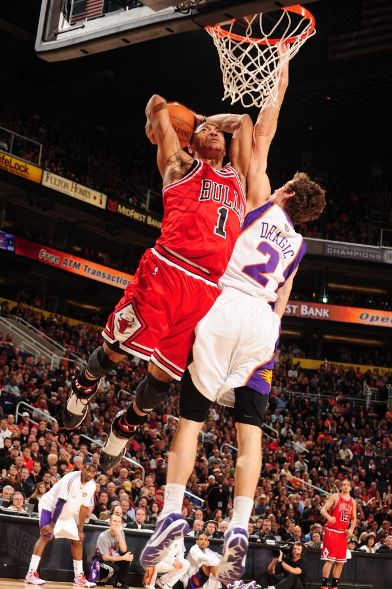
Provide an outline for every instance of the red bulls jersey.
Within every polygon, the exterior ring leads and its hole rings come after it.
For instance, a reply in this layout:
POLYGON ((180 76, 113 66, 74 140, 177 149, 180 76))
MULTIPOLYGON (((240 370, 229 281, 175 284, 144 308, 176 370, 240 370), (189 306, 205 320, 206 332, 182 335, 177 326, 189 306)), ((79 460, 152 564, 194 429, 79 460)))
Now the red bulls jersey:
POLYGON ((338 501, 331 511, 330 510, 330 515, 336 517, 336 522, 334 523, 327 522, 326 527, 327 529, 343 531, 347 530, 352 517, 354 500, 350 497, 349 499, 345 500, 341 494, 338 501))
POLYGON ((226 268, 244 219, 245 209, 245 198, 238 175, 232 166, 228 165, 217 171, 204 161, 195 160, 191 170, 181 179, 163 188, 164 215, 162 223, 161 235, 157 241, 155 250, 166 257, 169 253, 170 261, 216 282, 224 272, 226 268))

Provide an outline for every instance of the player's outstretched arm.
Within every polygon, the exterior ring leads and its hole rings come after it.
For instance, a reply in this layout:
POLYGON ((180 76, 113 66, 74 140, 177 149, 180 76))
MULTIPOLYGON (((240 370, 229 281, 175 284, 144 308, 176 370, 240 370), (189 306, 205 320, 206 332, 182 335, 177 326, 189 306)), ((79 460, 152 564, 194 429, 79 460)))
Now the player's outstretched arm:
POLYGON ((155 93, 150 99, 146 107, 146 133, 150 140, 158 145, 157 160, 158 167, 163 180, 163 185, 172 182, 182 176, 184 172, 181 167, 185 164, 193 162, 193 158, 184 152, 181 148, 179 140, 176 133, 171 124, 166 100, 155 93))
MULTIPOLYGON (((288 84, 288 60, 283 63, 280 73, 278 97, 276 102, 270 105, 260 113, 254 127, 253 138, 253 148, 247 180, 248 189, 248 211, 260 206, 268 200, 271 194, 271 189, 269 179, 266 173, 269 149, 276 132, 279 114, 288 84)), ((283 57, 288 50, 288 45, 283 45, 280 49, 280 55, 283 57)))

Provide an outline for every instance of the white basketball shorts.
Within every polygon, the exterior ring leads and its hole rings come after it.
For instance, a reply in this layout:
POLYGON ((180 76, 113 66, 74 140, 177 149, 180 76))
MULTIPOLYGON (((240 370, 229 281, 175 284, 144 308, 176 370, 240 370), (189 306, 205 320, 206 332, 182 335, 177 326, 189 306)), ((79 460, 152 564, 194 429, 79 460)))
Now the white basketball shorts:
POLYGON ((269 394, 270 389, 275 351, 280 332, 280 318, 265 299, 253 296, 231 288, 225 288, 207 314, 198 324, 195 331, 196 339, 193 348, 193 361, 188 367, 195 387, 208 399, 230 407, 234 406, 234 388, 246 385, 262 394, 269 394))

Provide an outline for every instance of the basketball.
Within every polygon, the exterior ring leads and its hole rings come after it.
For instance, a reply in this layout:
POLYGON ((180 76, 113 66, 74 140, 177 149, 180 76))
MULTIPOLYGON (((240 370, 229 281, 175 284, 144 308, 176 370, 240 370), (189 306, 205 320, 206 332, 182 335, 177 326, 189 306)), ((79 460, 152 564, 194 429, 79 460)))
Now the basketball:
POLYGON ((177 135, 180 142, 181 148, 186 147, 190 142, 195 126, 195 116, 193 112, 185 106, 177 102, 168 103, 168 110, 171 123, 177 135))

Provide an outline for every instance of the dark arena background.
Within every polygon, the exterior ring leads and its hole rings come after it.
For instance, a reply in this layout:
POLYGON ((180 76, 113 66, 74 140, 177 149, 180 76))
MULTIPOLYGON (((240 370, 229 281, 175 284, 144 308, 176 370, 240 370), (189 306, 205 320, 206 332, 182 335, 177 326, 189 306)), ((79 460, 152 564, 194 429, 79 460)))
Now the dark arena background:
MULTIPOLYGON (((34 543, 39 536, 36 487, 42 479, 47 489, 88 455, 96 462, 116 411, 127 406, 147 368, 146 362, 131 358, 106 377, 89 416, 78 430, 70 433, 61 429, 61 414, 69 394, 73 374, 101 342, 101 328, 134 273, 144 249, 151 247, 159 234, 162 217, 161 180, 157 170, 155 150, 144 134, 145 105, 153 93, 184 103, 198 113, 244 112, 243 107, 222 102, 223 88, 217 53, 203 26, 233 15, 276 9, 279 3, 212 0, 179 3, 171 18, 152 16, 150 25, 139 29, 132 11, 167 9, 171 2, 152 0, 44 0, 21 0, 1 0, 0 11, 1 90, 0 95, 0 511, 0 587, 22 587, 34 543), (24 492, 27 514, 9 510, 15 490, 24 492), (73 32, 60 30, 65 21, 73 32)), ((321 0, 304 4, 315 15, 317 32, 290 62, 290 80, 270 154, 268 171, 273 187, 279 187, 298 170, 308 172, 327 189, 327 207, 318 221, 298 227, 306 239, 308 252, 297 275, 283 321, 263 439, 263 464, 249 528, 251 539, 244 580, 258 580, 273 556, 263 534, 264 521, 271 515, 271 543, 308 542, 306 588, 319 589, 321 580, 320 546, 310 536, 315 524, 324 522, 319 510, 329 495, 339 490, 342 477, 349 476, 359 511, 351 557, 343 570, 340 589, 392 589, 392 514, 391 485, 392 411, 392 116, 392 3, 388 0, 321 0), (374 534, 376 553, 366 552, 368 534, 374 534)), ((127 544, 135 557, 130 569, 129 584, 141 588, 144 574, 137 558, 162 508, 168 450, 178 419, 178 385, 172 384, 169 396, 129 443, 126 458, 113 474, 97 476, 96 506, 85 529, 84 566, 87 573, 111 501, 122 499, 127 544), (129 529, 137 506, 146 507, 146 526, 144 533, 129 529)), ((202 508, 204 521, 215 520, 219 526, 229 515, 232 504, 237 443, 231 411, 214 406, 200 437, 196 465, 187 487, 184 513, 193 527, 195 511, 202 508)), ((74 574, 67 540, 56 540, 46 552, 39 571, 49 588, 70 585, 74 574)), ((221 551, 220 532, 212 538, 210 548, 221 551)), ((248 109, 255 122, 258 110, 248 109)), ((187 549, 195 539, 186 537, 187 549)))

